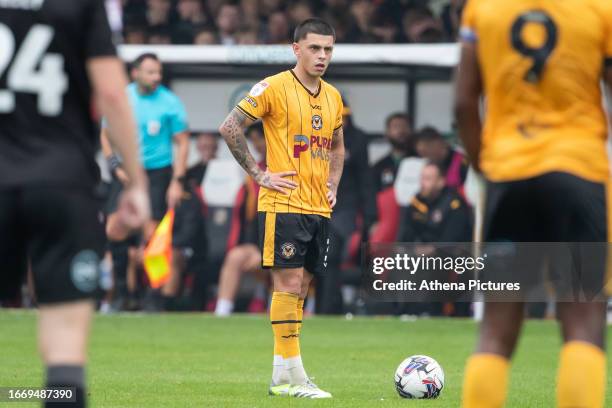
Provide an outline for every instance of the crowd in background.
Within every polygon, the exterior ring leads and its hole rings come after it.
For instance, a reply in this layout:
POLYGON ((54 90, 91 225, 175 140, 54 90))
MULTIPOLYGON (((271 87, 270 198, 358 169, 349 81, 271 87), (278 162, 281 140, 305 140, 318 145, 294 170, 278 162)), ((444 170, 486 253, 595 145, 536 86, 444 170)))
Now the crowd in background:
POLYGON ((428 43, 451 42, 456 38, 460 14, 465 0, 240 0, 122 0, 123 28, 123 42, 129 44, 221 44, 225 45, 286 44, 291 42, 293 29, 299 22, 314 16, 324 18, 335 27, 338 43, 428 43))

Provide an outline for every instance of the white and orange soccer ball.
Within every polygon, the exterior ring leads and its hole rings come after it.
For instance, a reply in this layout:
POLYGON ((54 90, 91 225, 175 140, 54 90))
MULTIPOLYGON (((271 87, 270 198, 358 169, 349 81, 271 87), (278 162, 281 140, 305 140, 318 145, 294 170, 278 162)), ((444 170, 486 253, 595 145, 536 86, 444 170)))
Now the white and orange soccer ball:
POLYGON ((398 393, 402 398, 415 399, 428 399, 437 398, 444 387, 444 373, 442 368, 437 361, 428 356, 422 355, 414 355, 405 359, 398 367, 395 373, 395 386, 398 393))

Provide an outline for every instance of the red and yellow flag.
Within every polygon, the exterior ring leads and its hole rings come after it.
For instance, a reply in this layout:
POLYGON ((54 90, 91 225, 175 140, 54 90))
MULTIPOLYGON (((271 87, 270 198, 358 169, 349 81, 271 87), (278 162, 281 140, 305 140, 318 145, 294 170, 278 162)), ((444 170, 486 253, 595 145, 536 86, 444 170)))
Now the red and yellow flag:
POLYGON ((170 276, 170 271, 172 260, 172 234, 174 218, 174 210, 170 209, 165 215, 157 227, 144 252, 144 265, 150 284, 152 288, 159 288, 167 282, 170 276))

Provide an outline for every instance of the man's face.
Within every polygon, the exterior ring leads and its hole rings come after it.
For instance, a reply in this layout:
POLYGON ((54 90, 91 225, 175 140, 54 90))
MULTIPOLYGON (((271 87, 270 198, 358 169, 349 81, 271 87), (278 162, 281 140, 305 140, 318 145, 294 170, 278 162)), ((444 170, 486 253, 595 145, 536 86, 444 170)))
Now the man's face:
POLYGON ((436 166, 432 165, 426 165, 423 169, 421 173, 420 182, 420 194, 425 198, 431 198, 437 196, 441 192, 445 185, 445 180, 442 174, 440 174, 439 170, 436 166))
POLYGON ((417 154, 421 157, 437 162, 443 162, 447 157, 449 148, 445 141, 441 140, 422 140, 416 143, 416 148, 417 154))
POLYGON ((324 35, 308 33, 306 37, 298 42, 293 44, 293 49, 299 65, 311 76, 316 77, 321 77, 325 72, 330 63, 333 51, 334 41, 334 37, 330 35, 324 35))
POLYGON ((410 124, 406 118, 398 117, 392 119, 389 123, 386 130, 386 137, 395 148, 403 149, 407 149, 411 134, 411 128, 410 124))
POLYGON ((229 5, 225 5, 220 8, 219 14, 217 18, 217 25, 222 32, 228 34, 234 33, 238 30, 240 23, 240 12, 238 6, 229 5))
POLYGON ((203 163, 207 163, 211 160, 216 156, 218 146, 217 141, 214 135, 204 133, 199 135, 196 143, 196 147, 200 155, 200 158, 203 163))
POLYGON ((162 79, 162 67, 160 62, 150 58, 146 58, 140 65, 140 66, 134 69, 133 74, 134 79, 141 88, 145 90, 146 93, 150 93, 156 90, 160 84, 162 79))

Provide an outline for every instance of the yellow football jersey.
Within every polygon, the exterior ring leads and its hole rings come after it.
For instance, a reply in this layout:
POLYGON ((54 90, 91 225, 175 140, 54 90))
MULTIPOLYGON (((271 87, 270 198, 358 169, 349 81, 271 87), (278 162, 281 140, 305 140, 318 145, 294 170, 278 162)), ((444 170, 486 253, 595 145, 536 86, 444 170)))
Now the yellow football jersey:
POLYGON ((333 132, 342 126, 343 103, 339 91, 321 79, 318 91, 313 94, 298 80, 293 71, 289 70, 267 78, 255 85, 244 99, 238 103, 237 109, 253 120, 262 118, 266 142, 266 163, 270 172, 296 171, 297 175, 290 178, 298 184, 297 188, 284 195, 273 190, 261 188, 258 201, 258 211, 282 213, 315 214, 330 217, 331 209, 326 197, 330 155, 333 132))
POLYGON ((594 182, 602 182, 609 179, 609 170, 606 150, 607 122, 602 103, 601 81, 604 66, 612 65, 612 0, 468 0, 463 16, 461 35, 463 41, 475 42, 486 98, 486 115, 483 132, 480 164, 484 174, 492 181, 508 181, 528 178, 552 171, 567 172, 594 182))

